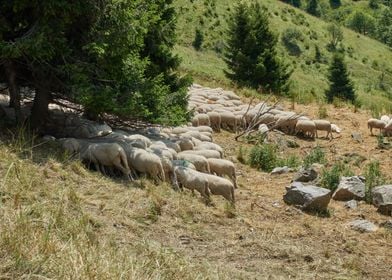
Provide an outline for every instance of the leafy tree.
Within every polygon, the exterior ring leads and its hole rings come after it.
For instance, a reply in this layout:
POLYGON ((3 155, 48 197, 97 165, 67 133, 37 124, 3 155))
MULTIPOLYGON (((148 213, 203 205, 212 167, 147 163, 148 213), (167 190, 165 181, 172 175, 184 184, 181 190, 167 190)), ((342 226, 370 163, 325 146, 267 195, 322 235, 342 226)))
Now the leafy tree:
POLYGON ((375 21, 373 17, 363 12, 359 11, 356 11, 349 17, 348 22, 348 26, 352 29, 357 32, 365 35, 369 34, 373 34, 375 27, 375 21))
POLYGON ((378 9, 379 7, 380 1, 378 0, 369 0, 369 7, 372 9, 378 9))
POLYGON ((199 30, 201 29, 196 29, 195 33, 195 37, 194 40, 192 44, 195 49, 199 51, 201 48, 204 38, 203 33, 199 30))
POLYGON ((319 17, 321 16, 321 12, 320 7, 318 1, 319 0, 308 0, 308 5, 307 3, 306 11, 310 14, 314 16, 319 17))
POLYGON ((329 47, 334 50, 336 49, 343 39, 343 33, 340 27, 336 24, 331 23, 333 24, 328 25, 327 29, 330 39, 328 46, 329 47))
POLYGON ((392 8, 385 8, 377 22, 376 31, 378 39, 382 42, 392 47, 392 8))
POLYGON ((330 103, 332 102, 334 98, 344 99, 349 101, 354 102, 356 98, 356 96, 352 81, 350 79, 346 64, 345 64, 343 55, 339 53, 335 53, 333 56, 332 61, 329 68, 329 73, 328 77, 330 84, 329 89, 325 93, 327 101, 330 103))
POLYGON ((227 63, 229 70, 226 74, 229 78, 239 83, 239 84, 273 91, 277 93, 285 93, 288 89, 288 81, 291 73, 288 69, 288 65, 284 64, 278 56, 276 47, 277 43, 277 38, 272 32, 269 27, 268 17, 265 11, 261 7, 259 3, 255 2, 249 6, 242 2, 235 7, 229 26, 227 33, 227 47, 225 55, 225 62, 227 63))

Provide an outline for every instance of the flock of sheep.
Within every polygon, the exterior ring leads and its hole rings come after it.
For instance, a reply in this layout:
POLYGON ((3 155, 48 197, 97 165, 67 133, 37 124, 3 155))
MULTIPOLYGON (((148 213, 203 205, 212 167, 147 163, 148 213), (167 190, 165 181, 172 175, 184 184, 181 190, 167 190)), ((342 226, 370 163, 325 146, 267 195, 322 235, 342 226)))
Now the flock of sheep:
POLYGON ((195 111, 195 115, 192 120, 192 125, 197 127, 198 125, 209 126, 219 132, 221 128, 232 131, 237 132, 251 128, 257 129, 261 132, 267 132, 271 129, 278 129, 288 134, 301 134, 313 138, 318 137, 318 131, 323 131, 327 132, 326 138, 333 137, 332 132, 341 133, 340 127, 326 120, 312 120, 305 116, 289 111, 285 111, 277 106, 269 106, 264 102, 258 104, 254 106, 241 102, 240 98, 231 91, 226 91, 220 88, 214 89, 205 88, 198 85, 193 85, 189 92, 189 109, 195 111))
POLYGON ((119 172, 131 180, 140 175, 146 175, 157 183, 167 181, 176 189, 185 188, 198 191, 207 203, 210 199, 210 194, 222 196, 233 204, 235 202, 234 190, 237 186, 235 165, 230 161, 223 159, 223 149, 218 145, 212 142, 212 129, 207 126, 199 126, 199 127, 151 128, 137 133, 132 131, 116 130, 106 136, 90 139, 63 138, 59 140, 64 149, 73 154, 77 154, 81 160, 89 164, 93 164, 96 170, 109 175, 119 172))
POLYGON ((383 115, 380 119, 370 118, 367 123, 370 131, 371 135, 373 135, 373 129, 379 129, 381 134, 385 136, 392 136, 392 116, 383 115))

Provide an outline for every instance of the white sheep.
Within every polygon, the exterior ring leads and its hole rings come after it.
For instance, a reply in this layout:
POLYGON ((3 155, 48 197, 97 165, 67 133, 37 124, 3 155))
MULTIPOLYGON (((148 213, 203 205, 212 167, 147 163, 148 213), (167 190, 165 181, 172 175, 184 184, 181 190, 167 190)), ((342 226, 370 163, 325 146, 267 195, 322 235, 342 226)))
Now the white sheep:
POLYGON ((228 111, 220 113, 221 119, 221 127, 227 130, 230 130, 234 132, 238 130, 237 129, 236 116, 231 112, 226 112, 228 111))
POLYGON ((215 150, 219 152, 222 158, 224 152, 221 146, 212 142, 204 142, 202 141, 200 142, 194 146, 194 150, 215 150))
POLYGON ((207 174, 203 174, 203 175, 208 181, 208 187, 211 194, 216 195, 220 195, 224 197, 226 199, 234 204, 235 202, 234 191, 234 187, 233 183, 226 179, 215 175, 207 174))
POLYGON ((191 154, 198 155, 202 156, 206 158, 221 158, 221 153, 215 150, 208 150, 204 149, 202 150, 190 150, 182 152, 180 153, 186 153, 191 154))
POLYGON ((142 149, 134 148, 127 151, 128 161, 130 166, 137 171, 149 175, 157 184, 160 180, 165 182, 165 173, 162 164, 161 159, 155 154, 142 149))
POLYGON ((313 121, 309 120, 298 120, 295 129, 295 133, 301 132, 305 134, 303 135, 307 135, 308 134, 311 138, 315 138, 316 134, 316 125, 313 121))
POLYGON ((333 133, 337 133, 340 134, 341 132, 341 128, 340 128, 335 124, 331 124, 331 130, 333 133))
POLYGON ((210 120, 210 124, 213 130, 220 132, 221 126, 221 117, 219 113, 217 112, 208 112, 207 115, 208 115, 210 120))
POLYGON ((193 141, 192 143, 191 137, 185 137, 183 136, 179 138, 176 143, 177 144, 180 146, 180 150, 183 151, 189 150, 193 150, 194 146, 193 141))
POLYGON ((389 123, 390 119, 390 117, 386 115, 382 115, 384 116, 381 116, 380 120, 386 123, 389 123))
POLYGON ((192 154, 184 152, 180 152, 179 154, 178 152, 178 159, 183 160, 189 161, 190 162, 195 166, 196 170, 205 173, 210 173, 210 170, 209 165, 207 159, 203 156, 192 154))
POLYGON ((373 128, 379 129, 381 133, 384 128, 385 128, 386 124, 385 122, 374 118, 372 118, 368 120, 367 124, 369 129, 370 129, 371 135, 373 135, 373 128))
POLYGON ((203 174, 197 171, 193 170, 189 168, 179 166, 175 166, 174 169, 178 182, 180 187, 184 187, 192 191, 196 190, 200 193, 202 197, 209 201, 209 190, 208 185, 209 185, 208 181, 203 174))
POLYGON ((184 160, 173 160, 172 163, 174 167, 176 166, 189 168, 195 170, 196 170, 196 168, 190 161, 184 160))
MULTIPOLYGON (((192 120, 192 125, 195 126, 210 126, 210 120, 208 115, 203 113, 201 114, 196 114, 192 120)), ((209 111, 208 109, 207 111, 209 111)))
POLYGON ((326 138, 331 137, 331 139, 333 139, 331 123, 329 121, 325 120, 314 120, 313 122, 315 123, 316 127, 316 136, 318 137, 317 131, 326 131, 327 133, 326 138))
POLYGON ((209 158, 208 160, 207 158, 210 168, 211 174, 215 174, 219 176, 223 176, 225 175, 229 177, 232 181, 235 188, 237 188, 236 171, 234 163, 228 160, 221 159, 209 158))

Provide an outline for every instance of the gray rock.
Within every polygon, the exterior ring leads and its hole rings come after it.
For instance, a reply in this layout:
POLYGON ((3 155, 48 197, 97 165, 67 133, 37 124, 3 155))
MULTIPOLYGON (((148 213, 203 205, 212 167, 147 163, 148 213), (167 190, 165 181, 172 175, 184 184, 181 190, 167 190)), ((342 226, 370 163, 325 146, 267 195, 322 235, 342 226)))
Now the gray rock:
POLYGON ((286 187, 286 194, 282 197, 287 204, 299 206, 302 210, 318 210, 322 211, 327 209, 329 203, 331 198, 331 191, 327 189, 309 185, 306 186, 299 182, 293 182, 290 186, 286 187))
POLYGON ((345 207, 349 209, 356 209, 358 206, 358 202, 355 200, 349 200, 351 201, 347 201, 345 204, 345 207))
POLYGON ((373 203, 377 208, 378 206, 378 212, 379 212, 386 215, 392 215, 392 185, 383 185, 382 186, 374 187, 372 191, 373 203))
POLYGON ((392 230, 392 220, 388 220, 390 221, 386 221, 381 224, 381 226, 389 230, 392 230))
POLYGON ((353 132, 351 135, 353 139, 354 140, 360 143, 364 142, 363 141, 362 134, 358 132, 353 132))
POLYGON ((275 168, 271 171, 271 175, 278 175, 288 173, 293 171, 293 169, 286 166, 282 167, 277 167, 275 168))
POLYGON ((360 232, 364 233, 368 233, 377 231, 378 227, 374 224, 373 223, 366 220, 360 219, 362 220, 355 220, 349 223, 349 226, 353 229, 360 232))
POLYGON ((353 199, 358 200, 363 200, 365 197, 365 184, 363 180, 361 180, 361 178, 357 176, 353 176, 351 177, 342 177, 339 183, 338 187, 332 196, 334 200, 344 201, 353 200, 353 199))
POLYGON ((301 168, 294 178, 293 181, 298 182, 309 182, 314 180, 318 177, 318 173, 312 168, 307 169, 301 168))

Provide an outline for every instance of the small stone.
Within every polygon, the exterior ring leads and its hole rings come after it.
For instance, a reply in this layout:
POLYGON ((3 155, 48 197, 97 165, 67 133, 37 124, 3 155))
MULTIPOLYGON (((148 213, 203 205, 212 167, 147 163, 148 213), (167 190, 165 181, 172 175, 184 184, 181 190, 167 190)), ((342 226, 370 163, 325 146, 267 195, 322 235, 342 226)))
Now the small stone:
POLYGON ((384 222, 380 225, 383 227, 389 230, 392 230, 392 220, 390 220, 385 222, 384 222))
POLYGON ((345 207, 349 209, 356 209, 358 206, 358 202, 355 200, 349 200, 351 201, 347 201, 345 204, 345 207))
POLYGON ((368 233, 377 231, 378 227, 374 224, 373 223, 366 220, 357 220, 350 222, 349 225, 351 228, 357 231, 364 233, 368 233))
POLYGON ((353 177, 342 177, 336 190, 333 195, 333 199, 336 200, 342 201, 346 201, 354 199, 359 200, 363 200, 365 197, 365 185, 363 181, 360 177, 356 176, 351 176, 353 177))
POLYGON ((301 168, 294 178, 293 181, 298 182, 310 182, 314 180, 318 177, 318 173, 312 168, 307 169, 301 168))
POLYGON ((372 191, 373 203, 377 208, 378 206, 378 211, 382 214, 388 215, 392 215, 392 185, 383 185, 382 186, 374 187, 372 191))
POLYGON ((354 140, 360 143, 364 142, 363 141, 362 134, 358 132, 353 132, 351 135, 353 139, 354 140))

